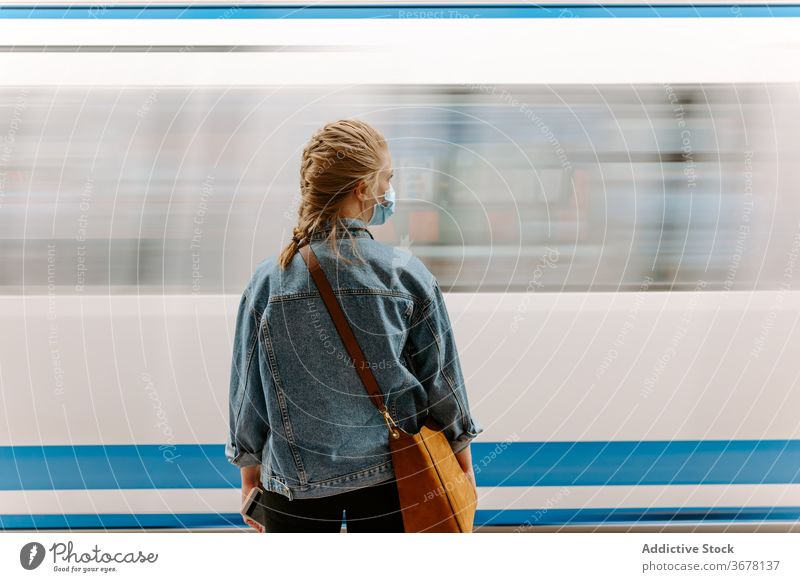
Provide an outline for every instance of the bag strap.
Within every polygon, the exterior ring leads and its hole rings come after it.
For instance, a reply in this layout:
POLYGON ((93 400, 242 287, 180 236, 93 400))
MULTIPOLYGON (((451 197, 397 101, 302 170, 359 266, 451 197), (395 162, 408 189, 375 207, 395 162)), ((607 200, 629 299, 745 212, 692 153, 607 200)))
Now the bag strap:
POLYGON ((317 287, 342 341, 354 363, 360 378, 372 402, 383 416, 394 438, 398 438, 396 429, 397 425, 390 415, 375 377, 358 343, 343 311, 318 260, 316 255, 309 243, 301 247, 299 251, 317 287))

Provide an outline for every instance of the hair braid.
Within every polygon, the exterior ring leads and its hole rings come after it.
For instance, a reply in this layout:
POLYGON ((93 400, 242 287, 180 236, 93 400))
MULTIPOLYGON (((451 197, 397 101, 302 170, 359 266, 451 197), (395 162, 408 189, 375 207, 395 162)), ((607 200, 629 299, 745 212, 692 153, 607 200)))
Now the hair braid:
POLYGON ((332 223, 332 229, 328 236, 334 252, 343 260, 336 247, 335 240, 341 209, 346 197, 361 180, 374 189, 382 163, 382 150, 386 145, 386 140, 380 132, 365 122, 355 119, 341 119, 327 124, 315 132, 303 149, 300 167, 300 188, 301 202, 298 209, 298 223, 293 229, 291 242, 282 250, 278 261, 283 269, 289 264, 299 248, 308 243, 313 232, 325 222, 332 223))

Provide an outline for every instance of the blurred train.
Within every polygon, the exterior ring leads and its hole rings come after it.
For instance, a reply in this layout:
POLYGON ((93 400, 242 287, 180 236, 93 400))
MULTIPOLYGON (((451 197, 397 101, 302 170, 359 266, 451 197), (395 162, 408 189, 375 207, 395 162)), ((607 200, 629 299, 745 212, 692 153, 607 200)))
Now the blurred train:
POLYGON ((613 8, 505 7, 501 13, 467 3, 452 6, 450 17, 394 7, 276 12, 249 7, 185 7, 171 10, 77 7, 71 12, 38 4, 26 13, 0 8, 0 387, 0 528, 245 527, 239 516, 239 472, 224 458, 231 342, 239 297, 255 265, 287 243, 296 218, 300 153, 312 131, 334 118, 357 117, 376 125, 390 140, 398 202, 396 217, 372 231, 377 239, 405 248, 425 262, 445 289, 475 416, 486 430, 471 446, 480 496, 476 524, 524 531, 533 528, 796 524, 800 519, 800 389, 797 384, 800 229, 800 100, 796 62, 800 12, 776 3, 774 19, 745 5, 698 8, 670 19, 613 8))

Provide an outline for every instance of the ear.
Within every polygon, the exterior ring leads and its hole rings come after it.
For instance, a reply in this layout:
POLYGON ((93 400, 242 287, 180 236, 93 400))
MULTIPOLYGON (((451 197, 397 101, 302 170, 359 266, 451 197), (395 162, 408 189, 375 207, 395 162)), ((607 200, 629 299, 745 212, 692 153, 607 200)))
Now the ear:
POLYGON ((354 189, 355 194, 359 201, 366 202, 368 199, 366 185, 364 181, 359 181, 356 185, 354 189))

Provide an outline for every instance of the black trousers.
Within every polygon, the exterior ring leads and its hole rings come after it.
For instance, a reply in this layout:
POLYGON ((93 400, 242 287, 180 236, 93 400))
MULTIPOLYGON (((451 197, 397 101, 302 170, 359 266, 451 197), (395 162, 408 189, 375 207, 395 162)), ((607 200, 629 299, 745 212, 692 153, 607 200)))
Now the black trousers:
POLYGON ((305 498, 289 500, 286 496, 272 491, 265 491, 263 496, 266 518, 265 532, 288 533, 308 533, 323 532, 338 533, 341 529, 343 510, 345 515, 347 533, 374 532, 404 532, 403 522, 396 481, 394 478, 386 482, 325 497, 315 498, 305 498))

